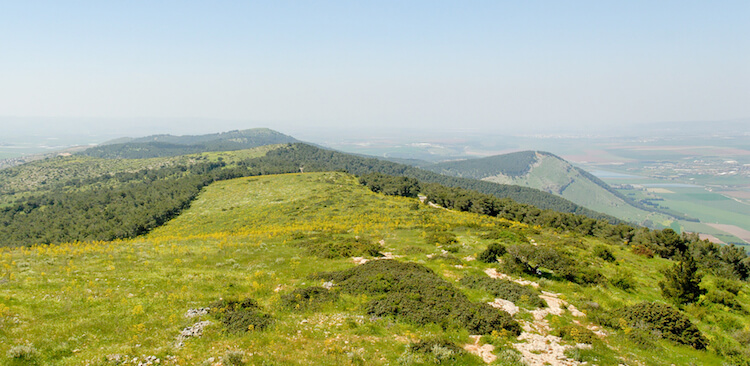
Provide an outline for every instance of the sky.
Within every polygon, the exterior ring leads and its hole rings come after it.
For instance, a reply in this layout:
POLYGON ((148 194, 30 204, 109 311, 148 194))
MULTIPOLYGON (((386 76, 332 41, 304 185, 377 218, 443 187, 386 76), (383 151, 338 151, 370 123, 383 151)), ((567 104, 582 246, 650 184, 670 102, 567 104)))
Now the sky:
POLYGON ((238 128, 269 127, 288 132, 305 129, 454 129, 476 131, 543 130, 552 126, 592 130, 654 122, 728 120, 750 118, 750 1, 605 1, 401 1, 34 1, 0 1, 0 126, 7 131, 67 131, 83 128, 113 132, 206 133, 238 128))

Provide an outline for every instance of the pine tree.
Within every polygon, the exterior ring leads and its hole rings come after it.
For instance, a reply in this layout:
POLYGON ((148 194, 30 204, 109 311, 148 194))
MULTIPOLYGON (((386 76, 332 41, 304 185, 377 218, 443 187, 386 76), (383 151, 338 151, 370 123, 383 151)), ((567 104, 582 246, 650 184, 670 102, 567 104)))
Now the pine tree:
POLYGON ((665 279, 659 283, 663 297, 679 305, 695 302, 701 294, 705 293, 705 290, 701 289, 700 285, 702 274, 698 273, 698 268, 696 263, 691 254, 682 253, 679 258, 679 262, 664 271, 665 279))

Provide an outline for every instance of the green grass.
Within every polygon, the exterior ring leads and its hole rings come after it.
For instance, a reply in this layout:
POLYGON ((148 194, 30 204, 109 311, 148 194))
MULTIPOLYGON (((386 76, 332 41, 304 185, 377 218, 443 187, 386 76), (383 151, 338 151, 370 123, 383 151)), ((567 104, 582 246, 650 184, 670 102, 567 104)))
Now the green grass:
MULTIPOLYGON (((490 217, 413 205, 416 200, 375 194, 358 184, 354 177, 341 173, 316 173, 242 178, 209 185, 185 213, 145 237, 124 241, 97 243, 74 243, 48 247, 0 249, 0 363, 13 364, 8 352, 30 343, 38 352, 37 363, 62 365, 105 364, 105 358, 157 356, 165 364, 200 364, 212 357, 216 361, 237 350, 247 364, 319 364, 324 365, 369 364, 397 364, 407 358, 407 343, 439 337, 460 345, 472 342, 466 330, 429 324, 421 326, 393 318, 370 318, 365 312, 368 296, 344 293, 314 309, 299 311, 282 306, 281 297, 299 288, 323 285, 323 281, 309 278, 313 273, 345 270, 355 266, 351 258, 321 258, 309 255, 303 243, 309 238, 327 235, 330 241, 359 238, 382 243, 381 252, 392 252, 400 260, 421 263, 462 290, 472 301, 493 301, 486 292, 464 288, 456 281, 468 275, 484 275, 483 270, 496 266, 464 259, 478 254, 494 241, 482 237, 493 230, 508 230, 533 238, 538 243, 560 247, 610 277, 619 271, 631 272, 637 288, 629 293, 611 286, 586 286, 534 277, 525 277, 541 283, 541 290, 563 293, 561 297, 588 313, 594 301, 607 311, 643 300, 661 301, 657 283, 661 278, 660 270, 671 263, 663 259, 638 257, 623 246, 611 245, 596 239, 531 228, 490 217), (220 299, 240 299, 255 298, 263 312, 275 319, 271 328, 261 331, 228 334, 211 314, 189 319, 184 316, 188 309, 202 308, 220 299), (443 256, 443 248, 426 242, 427 232, 444 229, 455 234, 459 243, 443 256), (182 347, 175 346, 179 331, 202 320, 212 321, 200 338, 185 339, 182 347), (607 245, 617 259, 612 264, 590 254, 596 244, 607 245)), ((722 360, 713 350, 699 351, 666 342, 658 342, 659 350, 644 350, 628 341, 623 331, 613 330, 600 346, 582 356, 607 361, 624 359, 648 365, 688 364, 696 359, 706 365, 720 365, 722 360)), ((718 306, 688 310, 688 315, 711 340, 727 336, 733 329, 750 327, 749 317, 718 306)), ((484 363, 477 357, 463 354, 441 364, 480 365, 484 363)), ((750 304, 748 288, 745 284, 738 300, 750 304)), ((572 323, 573 317, 566 311, 558 326, 572 323)), ((500 337, 499 343, 508 344, 517 341, 500 337)), ((530 319, 529 313, 520 313, 516 319, 530 319)))

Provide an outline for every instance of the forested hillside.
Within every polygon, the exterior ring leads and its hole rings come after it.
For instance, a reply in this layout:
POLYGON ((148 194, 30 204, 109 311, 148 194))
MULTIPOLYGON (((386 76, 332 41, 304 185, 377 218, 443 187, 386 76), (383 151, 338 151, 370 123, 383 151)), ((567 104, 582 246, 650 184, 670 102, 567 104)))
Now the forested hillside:
POLYGON ((469 189, 502 198, 511 198, 503 203, 510 208, 516 202, 533 205, 546 210, 574 213, 612 222, 616 219, 584 209, 550 194, 523 187, 502 185, 468 179, 447 177, 400 164, 335 152, 303 144, 295 144, 258 149, 250 153, 242 151, 186 156, 180 159, 133 160, 137 162, 121 165, 122 160, 103 160, 59 157, 30 165, 27 170, 21 167, 3 172, 0 176, 14 190, 3 196, 4 207, 0 207, 0 246, 26 246, 39 243, 55 243, 69 241, 109 240, 134 237, 147 232, 171 219, 187 208, 203 187, 215 181, 240 177, 306 171, 346 171, 356 175, 376 172, 413 177, 421 181, 469 189), (129 167, 120 172, 106 171, 119 166, 129 167), (47 165, 57 169, 44 170, 47 165))
POLYGON ((157 135, 134 139, 121 139, 85 150, 83 154, 94 157, 114 159, 115 158, 137 159, 183 155, 214 151, 226 151, 246 149, 267 145, 298 142, 292 137, 266 128, 258 128, 239 131, 233 131, 215 134, 187 136, 157 135))
POLYGON ((648 223, 661 223, 672 219, 695 220, 672 212, 667 212, 646 206, 620 193, 598 178, 551 153, 539 151, 523 151, 513 153, 481 158, 440 163, 422 167, 425 169, 441 174, 459 177, 465 177, 503 184, 509 184, 538 189, 564 198, 581 206, 617 217, 622 220, 641 224, 648 223))

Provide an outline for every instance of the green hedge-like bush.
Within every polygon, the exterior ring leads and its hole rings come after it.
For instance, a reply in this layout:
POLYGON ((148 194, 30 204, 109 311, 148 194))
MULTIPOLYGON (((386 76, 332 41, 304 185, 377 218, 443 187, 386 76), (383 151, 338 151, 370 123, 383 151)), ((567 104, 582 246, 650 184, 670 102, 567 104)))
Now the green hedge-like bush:
POLYGON ((596 245, 593 249, 593 253, 595 256, 600 258, 608 262, 614 262, 616 259, 612 252, 606 246, 599 244, 600 245, 596 245))
POLYGON ((493 296, 507 300, 519 305, 524 305, 530 307, 545 307, 546 303, 539 296, 539 292, 528 287, 505 279, 494 279, 484 276, 468 276, 460 279, 460 284, 469 288, 483 290, 488 292, 493 296))
POLYGON ((539 275, 543 269, 552 271, 554 277, 584 285, 589 284, 599 284, 604 283, 606 279, 598 270, 588 267, 587 263, 575 260, 571 256, 565 252, 549 246, 543 245, 534 246, 530 245, 516 245, 508 248, 508 252, 503 258, 503 263, 502 268, 512 273, 524 273, 534 275, 539 275))
POLYGON ((366 294, 373 299, 366 306, 368 314, 376 316, 392 316, 403 320, 420 324, 436 323, 444 327, 455 325, 462 327, 475 334, 488 334, 495 330, 500 331, 505 330, 512 334, 519 335, 522 327, 506 312, 496 309, 485 303, 473 303, 461 292, 451 284, 439 277, 430 269, 419 264, 392 260, 377 260, 343 271, 318 274, 314 277, 335 281, 343 290, 355 295, 366 294))
POLYGON ((630 328, 637 328, 651 332, 653 335, 680 343, 685 344, 697 349, 705 349, 708 342, 695 325, 682 313, 678 310, 666 304, 653 302, 643 302, 638 304, 626 307, 618 311, 617 315, 627 323, 630 328))
POLYGON ((499 243, 493 243, 488 245, 488 247, 477 256, 477 260, 481 262, 488 263, 493 263, 497 262, 497 258, 503 255, 507 252, 506 247, 499 243))
POLYGON ((338 294, 325 288, 317 286, 296 289, 290 293, 281 296, 280 301, 281 305, 289 309, 303 311, 317 308, 324 303, 332 301, 338 298, 338 294))
POLYGON ((220 300, 209 305, 211 314, 223 323, 227 331, 231 333, 237 333, 265 329, 273 323, 273 319, 269 315, 262 313, 260 308, 256 301, 250 298, 242 300, 220 300))

